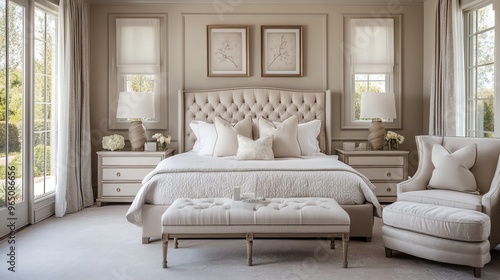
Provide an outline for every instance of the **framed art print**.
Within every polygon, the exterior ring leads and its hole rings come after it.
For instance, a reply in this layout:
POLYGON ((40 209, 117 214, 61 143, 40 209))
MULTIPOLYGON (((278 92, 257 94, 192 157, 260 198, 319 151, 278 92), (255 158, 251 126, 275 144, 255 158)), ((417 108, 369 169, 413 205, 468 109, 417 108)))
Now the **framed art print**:
POLYGON ((261 29, 261 75, 264 77, 270 77, 274 76, 278 77, 295 76, 303 76, 303 69, 302 26, 262 26, 261 29))
POLYGON ((208 59, 207 66, 207 75, 210 77, 224 76, 235 77, 240 77, 249 76, 249 60, 248 56, 249 42, 249 25, 207 25, 207 55, 208 59))

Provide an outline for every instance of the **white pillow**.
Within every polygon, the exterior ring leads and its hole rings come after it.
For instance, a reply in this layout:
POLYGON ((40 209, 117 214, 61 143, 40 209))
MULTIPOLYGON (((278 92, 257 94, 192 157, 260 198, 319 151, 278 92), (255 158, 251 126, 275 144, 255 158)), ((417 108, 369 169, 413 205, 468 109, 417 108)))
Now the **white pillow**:
POLYGON ((300 147, 302 156, 312 156, 321 154, 318 139, 317 139, 320 133, 321 129, 321 120, 314 120, 307 122, 298 124, 298 140, 300 147))
POLYGON ((476 145, 474 144, 460 149, 452 153, 438 143, 434 143, 432 150, 431 159, 435 168, 433 172, 428 187, 435 189, 443 189, 474 193, 479 193, 477 187, 474 175, 469 169, 475 164, 476 158, 476 145))
POLYGON ((235 159, 240 160, 273 160, 274 158, 273 149, 272 151, 273 136, 269 135, 255 140, 246 137, 242 135, 238 134, 237 136, 238 144, 238 148, 237 153, 235 159))
POLYGON ((300 146, 298 140, 298 115, 293 115, 286 119, 280 124, 276 127, 272 122, 262 117, 259 118, 259 136, 264 137, 270 135, 274 135, 273 142, 273 153, 276 158, 285 157, 300 157, 301 153, 300 146))
POLYGON ((213 152, 213 156, 221 157, 224 156, 231 156, 236 155, 238 148, 238 144, 237 135, 240 134, 248 138, 252 138, 252 121, 250 116, 234 124, 232 124, 226 120, 219 117, 215 117, 214 122, 217 135, 217 138, 213 152))
POLYGON ((193 152, 198 152, 200 149, 199 139, 200 139, 199 133, 199 129, 198 124, 203 121, 193 120, 189 125, 196 139, 192 149, 193 152))
POLYGON ((198 125, 198 131, 199 137, 197 141, 198 143, 199 149, 197 152, 198 155, 203 156, 212 156, 214 149, 217 137, 216 129, 214 124, 199 121, 197 127, 198 125))

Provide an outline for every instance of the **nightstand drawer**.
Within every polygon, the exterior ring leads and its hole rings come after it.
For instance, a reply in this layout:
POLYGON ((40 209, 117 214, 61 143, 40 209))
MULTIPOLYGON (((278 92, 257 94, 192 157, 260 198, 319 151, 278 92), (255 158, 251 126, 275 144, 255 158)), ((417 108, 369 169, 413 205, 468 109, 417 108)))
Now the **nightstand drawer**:
POLYGON ((378 183, 372 183, 376 186, 376 190, 375 188, 374 193, 378 196, 396 196, 397 194, 397 183, 383 182, 376 182, 378 183))
POLYGON ((386 167, 378 168, 374 167, 368 168, 363 168, 355 167, 356 171, 357 170, 367 177, 368 179, 373 180, 399 180, 399 181, 403 180, 404 174, 404 169, 402 166, 401 168, 395 167, 386 167))
POLYGON ((132 158, 129 157, 129 158, 121 156, 111 156, 103 157, 102 160, 102 166, 139 166, 137 165, 144 166, 155 166, 162 161, 162 156, 157 155, 159 156, 136 156, 132 158))
POLYGON ((348 160, 347 164, 351 165, 352 166, 360 165, 377 166, 388 165, 386 166, 392 165, 403 166, 406 159, 402 156, 390 156, 392 157, 384 156, 357 156, 355 157, 349 157, 348 160))
POLYGON ((130 181, 142 181, 143 178, 153 170, 153 168, 102 168, 102 180, 119 181, 129 180, 130 181))
POLYGON ((139 183, 122 183, 118 184, 112 183, 103 183, 102 188, 102 195, 105 196, 135 196, 143 184, 139 183))

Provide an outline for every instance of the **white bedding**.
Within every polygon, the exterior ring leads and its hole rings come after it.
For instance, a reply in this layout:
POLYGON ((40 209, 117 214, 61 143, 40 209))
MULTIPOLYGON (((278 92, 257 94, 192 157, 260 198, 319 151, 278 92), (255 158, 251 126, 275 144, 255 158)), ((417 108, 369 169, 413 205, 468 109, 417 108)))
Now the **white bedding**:
POLYGON ((209 157, 199 156, 192 152, 186 152, 165 159, 149 174, 144 178, 142 187, 135 198, 126 215, 129 222, 141 226, 142 208, 143 204, 171 204, 176 198, 231 197, 234 186, 240 186, 242 193, 254 193, 259 197, 330 197, 336 199, 340 205, 362 204, 368 201, 374 205, 377 216, 381 216, 381 208, 373 191, 374 187, 367 178, 349 166, 337 160, 336 156, 321 155, 317 156, 306 156, 302 158, 283 158, 266 161, 238 161, 232 157, 209 157))

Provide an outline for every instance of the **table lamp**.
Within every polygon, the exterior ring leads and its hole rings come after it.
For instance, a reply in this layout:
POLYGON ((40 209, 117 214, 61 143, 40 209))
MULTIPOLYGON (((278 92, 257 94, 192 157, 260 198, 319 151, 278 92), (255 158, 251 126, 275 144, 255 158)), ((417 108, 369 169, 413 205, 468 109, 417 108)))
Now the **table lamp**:
POLYGON ((385 129, 382 123, 382 119, 392 119, 397 117, 396 114, 395 93, 380 93, 366 92, 361 94, 361 108, 360 117, 365 118, 372 119, 372 122, 369 128, 368 140, 372 147, 377 150, 382 149, 384 145, 385 129))
POLYGON ((146 131, 142 121, 146 119, 151 119, 155 117, 154 106, 154 97, 152 92, 120 92, 119 95, 117 110, 117 118, 127 119, 131 121, 131 125, 129 129, 129 140, 131 144, 131 150, 136 151, 144 150, 144 145, 147 140, 145 132, 146 131))

